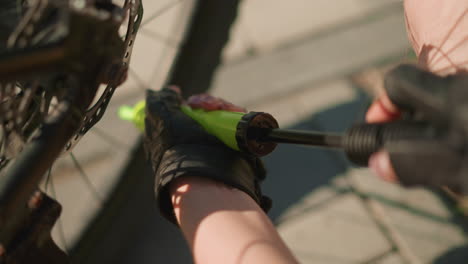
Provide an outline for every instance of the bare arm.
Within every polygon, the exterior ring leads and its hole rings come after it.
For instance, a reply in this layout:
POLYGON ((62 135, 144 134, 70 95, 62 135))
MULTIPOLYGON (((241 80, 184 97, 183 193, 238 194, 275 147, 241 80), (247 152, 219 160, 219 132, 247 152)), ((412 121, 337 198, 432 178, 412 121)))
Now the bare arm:
POLYGON ((192 251, 195 262, 207 264, 212 263, 224 263, 228 264, 249 263, 298 263, 280 237, 269 219, 253 199, 243 192, 209 180, 195 177, 185 177, 174 182, 171 186, 172 200, 178 223, 192 251))
POLYGON ((468 1, 464 0, 452 0, 448 1, 432 0, 404 0, 408 36, 418 57, 421 66, 439 75, 443 75, 468 72, 468 1))

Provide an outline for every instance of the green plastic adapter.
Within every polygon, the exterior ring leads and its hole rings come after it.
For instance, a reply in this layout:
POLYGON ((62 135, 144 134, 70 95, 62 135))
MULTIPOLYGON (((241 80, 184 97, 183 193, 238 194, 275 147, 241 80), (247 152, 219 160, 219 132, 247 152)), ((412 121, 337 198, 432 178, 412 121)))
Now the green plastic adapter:
MULTIPOLYGON (((193 109, 187 105, 182 105, 181 110, 187 115, 196 121, 209 133, 215 136, 230 148, 240 151, 236 138, 237 125, 245 114, 241 112, 232 112, 219 110, 211 111, 206 111, 202 109, 193 109)), ((118 114, 121 119, 132 122, 141 132, 144 132, 145 106, 145 101, 140 101, 132 107, 126 105, 119 108, 118 114)))

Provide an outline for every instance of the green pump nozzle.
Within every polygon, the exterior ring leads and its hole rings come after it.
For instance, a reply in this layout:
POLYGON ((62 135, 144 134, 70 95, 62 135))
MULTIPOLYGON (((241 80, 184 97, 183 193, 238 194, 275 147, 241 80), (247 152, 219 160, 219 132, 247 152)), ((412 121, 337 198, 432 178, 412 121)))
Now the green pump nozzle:
MULTIPOLYGON (((187 105, 182 105, 180 110, 196 121, 209 133, 215 136, 225 144, 232 149, 259 156, 263 156, 272 152, 276 148, 276 143, 259 141, 259 137, 258 133, 259 129, 263 131, 269 131, 278 127, 277 121, 269 114, 261 112, 252 112, 248 113, 224 111, 225 110, 206 111, 202 109, 193 109, 187 105)), ((141 101, 134 106, 122 106, 119 110, 119 115, 121 119, 132 122, 142 133, 144 130, 145 108, 145 102, 141 101)))
MULTIPOLYGON (((205 111, 201 109, 193 109, 187 105, 182 105, 181 110, 187 115, 196 121, 209 133, 215 136, 232 149, 236 150, 240 150, 236 139, 237 126, 239 122, 245 114, 240 112, 232 112, 219 110, 215 111, 205 111)), ((122 106, 119 110, 119 115, 121 119, 132 122, 142 133, 144 130, 145 106, 145 102, 141 101, 134 106, 122 106)))
POLYGON ((133 106, 124 105, 119 108, 118 113, 119 117, 123 120, 132 122, 141 132, 144 132, 145 107, 145 103, 144 101, 140 101, 133 106))
POLYGON ((210 134, 215 136, 219 139, 225 144, 229 147, 235 150, 240 150, 236 137, 237 127, 240 121, 245 114, 241 112, 232 112, 220 110, 210 111, 206 111, 202 109, 192 109, 190 106, 185 105, 181 106, 181 111, 196 121, 210 134))

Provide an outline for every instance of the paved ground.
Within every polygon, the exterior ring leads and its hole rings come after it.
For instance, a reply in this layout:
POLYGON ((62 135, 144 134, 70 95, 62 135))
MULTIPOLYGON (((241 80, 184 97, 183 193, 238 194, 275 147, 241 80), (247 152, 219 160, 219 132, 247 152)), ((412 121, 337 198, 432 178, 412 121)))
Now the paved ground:
MULTIPOLYGON (((266 111, 273 114, 283 127, 340 132, 355 122, 359 122, 370 100, 367 92, 369 87, 380 87, 379 71, 373 70, 408 57, 409 47, 406 38, 401 2, 392 0, 382 1, 357 0, 321 1, 298 0, 286 1, 248 0, 242 5, 240 17, 233 30, 233 37, 225 55, 225 65, 221 68, 213 88, 213 93, 253 110, 266 111)), ((281 146, 264 160, 270 173, 263 190, 274 199, 274 207, 270 214, 280 233, 301 263, 368 263, 379 264, 402 263, 465 263, 468 256, 464 227, 450 202, 436 192, 420 189, 407 190, 378 180, 366 169, 352 167, 341 154, 336 152, 295 146, 281 146)), ((128 234, 118 253, 110 251, 114 263, 189 263, 190 256, 178 231, 158 217, 149 197, 145 202, 138 202, 122 219, 132 216, 133 221, 124 225, 128 234)), ((118 121, 113 114, 119 104, 136 102, 141 96, 140 83, 134 76, 116 97, 106 119, 98 126, 105 131, 111 131, 117 142, 104 142, 101 136, 90 134, 77 151, 77 158, 83 163, 84 169, 92 175, 112 175, 128 157, 128 153, 111 150, 120 144, 133 145, 138 134, 130 125, 118 121)), ((85 218, 81 212, 89 206, 76 203, 76 197, 93 200, 92 194, 78 190, 79 179, 71 180, 69 161, 58 164, 57 183, 62 191, 58 196, 72 207, 65 205, 64 226, 77 226, 85 218)), ((150 44, 142 43, 141 54, 136 50, 134 64, 145 86, 155 86, 151 71, 145 71, 150 44)), ((100 176, 91 180, 100 190, 112 185, 107 176, 100 176)), ((151 197, 151 186, 142 186, 142 196, 151 197)), ((66 235, 72 237, 77 228, 69 228, 66 235)), ((54 236, 60 240, 58 228, 54 236)))

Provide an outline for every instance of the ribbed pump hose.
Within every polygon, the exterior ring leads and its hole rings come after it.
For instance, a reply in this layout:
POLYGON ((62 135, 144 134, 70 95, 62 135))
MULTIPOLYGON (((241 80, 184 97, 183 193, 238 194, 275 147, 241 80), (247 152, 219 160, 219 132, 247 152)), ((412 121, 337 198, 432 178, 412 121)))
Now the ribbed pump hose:
POLYGON ((367 166, 370 156, 381 149, 386 145, 397 140, 415 139, 434 136, 434 131, 424 123, 408 122, 401 121, 403 122, 397 122, 377 124, 362 124, 356 125, 347 130, 342 141, 343 147, 350 161, 361 166, 367 166))

